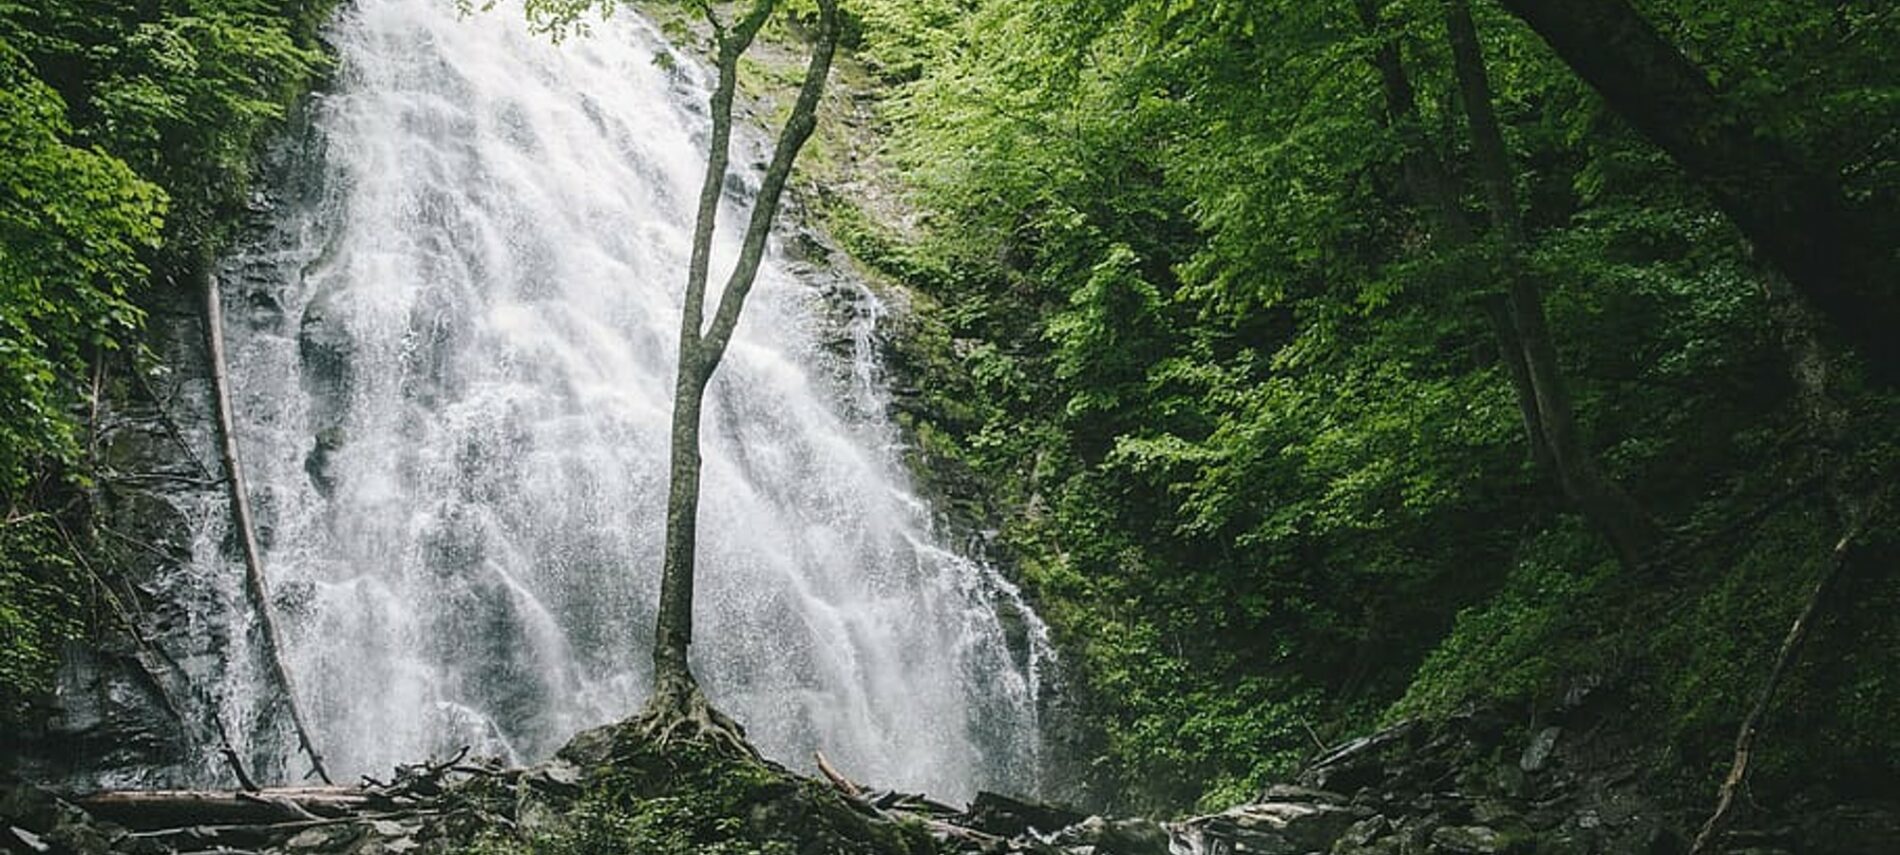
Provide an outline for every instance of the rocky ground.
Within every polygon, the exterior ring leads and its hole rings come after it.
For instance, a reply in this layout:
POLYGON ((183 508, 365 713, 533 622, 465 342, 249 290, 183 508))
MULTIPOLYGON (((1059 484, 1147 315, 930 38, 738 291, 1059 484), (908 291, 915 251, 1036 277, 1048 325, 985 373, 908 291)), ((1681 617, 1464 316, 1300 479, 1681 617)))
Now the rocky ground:
MULTIPOLYGON (((351 787, 269 790, 252 793, 156 793, 56 794, 15 782, 0 790, 0 843, 12 851, 59 853, 526 853, 741 853, 1138 855, 1392 855, 1471 853, 1642 854, 1683 853, 1702 811, 1659 802, 1635 747, 1617 738, 1614 698, 1582 699, 1530 723, 1477 714, 1439 723, 1407 722, 1321 753, 1293 782, 1272 786, 1248 805, 1177 821, 1107 818, 985 793, 960 809, 916 795, 866 789, 830 770, 827 781, 681 744, 661 749, 620 725, 583 733, 548 763, 524 769, 459 759, 398 769, 394 778, 351 787)), ((1719 851, 1733 855, 1890 855, 1900 851, 1900 807, 1838 800, 1757 806, 1719 851)))

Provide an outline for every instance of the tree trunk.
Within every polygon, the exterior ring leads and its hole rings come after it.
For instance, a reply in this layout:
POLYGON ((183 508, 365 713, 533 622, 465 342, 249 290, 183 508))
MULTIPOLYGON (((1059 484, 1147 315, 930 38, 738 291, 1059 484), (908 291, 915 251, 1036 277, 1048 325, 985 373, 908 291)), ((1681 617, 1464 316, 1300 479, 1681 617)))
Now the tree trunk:
POLYGON ((1547 448, 1564 493, 1605 538, 1625 568, 1638 569, 1661 536, 1655 525, 1630 495, 1603 473, 1580 437, 1571 400, 1561 374, 1556 349, 1548 328, 1540 287, 1527 271, 1523 256, 1527 237, 1515 191, 1515 178, 1492 102, 1492 92, 1479 38, 1466 0, 1444 0, 1446 25, 1460 95, 1470 131, 1478 178, 1493 229, 1508 253, 1504 273, 1509 282, 1505 304, 1529 381, 1547 448))
POLYGON ((1835 176, 1797 160, 1789 150, 1738 105, 1718 94, 1703 71, 1690 62, 1626 0, 1502 0, 1503 5, 1532 27, 1577 74, 1601 93, 1611 108, 1672 157, 1714 200, 1771 264, 1852 342, 1890 384, 1900 375, 1900 260, 1893 240, 1900 218, 1890 205, 1858 210, 1845 196, 1835 176))
POLYGON ((740 59, 776 6, 774 0, 755 0, 733 30, 716 25, 718 80, 711 100, 713 129, 708 156, 708 169, 701 188, 681 324, 671 442, 668 510, 660 595, 653 651, 654 693, 643 716, 645 729, 664 740, 682 729, 750 754, 738 725, 709 707, 688 664, 692 638, 697 519, 701 464, 699 434, 705 391, 727 348, 761 264, 771 226, 798 153, 816 128, 816 113, 835 50, 838 33, 836 0, 818 0, 820 18, 811 60, 791 114, 780 135, 743 236, 739 258, 724 286, 710 327, 702 330, 717 212, 729 158, 733 103, 740 59))
POLYGON ((245 560, 247 591, 261 628, 261 646, 268 673, 277 684, 302 751, 309 757, 313 773, 326 783, 332 783, 301 710, 290 674, 282 659, 283 644, 273 614, 259 546, 256 539, 246 483, 241 469, 222 328, 222 311, 218 285, 209 259, 201 259, 205 307, 206 338, 221 451, 232 512, 232 518, 245 560))
POLYGON ((655 685, 676 691, 693 681, 686 657, 692 635, 693 585, 701 460, 699 434, 705 384, 695 350, 681 353, 671 431, 671 462, 661 588, 653 658, 655 685))
MULTIPOLYGON (((1389 122, 1402 147, 1401 173, 1406 192, 1421 208, 1434 231, 1434 242, 1447 247, 1466 247, 1475 241, 1475 231, 1459 205, 1457 187, 1439 159, 1433 155, 1418 115, 1415 90, 1405 70, 1397 39, 1383 36, 1376 43, 1371 63, 1379 74, 1389 122)), ((1506 294, 1484 299, 1486 316, 1498 341, 1499 357, 1511 382, 1531 459, 1539 471, 1555 473, 1554 461, 1548 447, 1529 370, 1512 324, 1506 294)), ((1356 0, 1355 7, 1367 33, 1377 35, 1383 24, 1378 0, 1356 0)))

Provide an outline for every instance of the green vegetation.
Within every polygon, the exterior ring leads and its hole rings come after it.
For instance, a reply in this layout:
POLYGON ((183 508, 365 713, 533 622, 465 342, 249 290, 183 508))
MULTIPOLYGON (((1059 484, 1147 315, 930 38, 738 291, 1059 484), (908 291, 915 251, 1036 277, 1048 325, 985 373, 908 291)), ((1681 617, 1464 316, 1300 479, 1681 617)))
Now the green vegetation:
POLYGON ((0 1, 0 510, 0 629, 0 694, 7 698, 0 722, 11 727, 47 687, 57 643, 80 631, 87 587, 74 582, 75 541, 84 543, 91 469, 87 450, 100 366, 112 360, 137 360, 152 282, 185 288, 200 257, 214 250, 245 197, 253 150, 325 64, 314 46, 314 28, 332 5, 328 0, 156 0, 131 4, 95 0, 0 1))
MULTIPOLYGON (((844 32, 859 60, 843 76, 881 95, 888 150, 919 217, 915 229, 841 190, 817 188, 834 232, 859 260, 908 287, 917 311, 895 348, 918 470, 949 503, 988 527, 1060 636, 1090 734, 1089 777, 1104 802, 1155 812, 1236 801, 1328 743, 1386 721, 1494 705, 1534 715, 1581 685, 1616 684, 1668 775, 1700 794, 1727 770, 1728 744, 1837 542, 1853 535, 1815 634, 1779 690, 1754 769, 1758 792, 1874 793, 1900 779, 1900 584, 1892 509, 1900 420, 1891 362, 1833 302, 1809 308, 1815 271, 1787 263, 1799 239, 1758 254, 1732 219, 1781 192, 1726 179, 1766 164, 1801 165, 1873 235, 1900 235, 1900 15, 1876 0, 1642 0, 1637 9, 1713 83, 1740 166, 1695 161, 1695 129, 1658 145, 1657 116, 1602 97, 1513 12, 1548 4, 1471 2, 1478 57, 1460 49, 1457 0, 854 0, 844 32)), ((0 663, 0 727, 12 728, 46 689, 57 645, 83 631, 90 421, 100 364, 136 359, 153 288, 185 288, 234 219, 257 144, 325 67, 312 36, 329 0, 0 0, 0 663)), ((775 773, 630 753, 587 787, 574 828, 535 851, 773 851, 788 820, 750 808, 819 797, 775 773)), ((851 171, 833 102, 811 164, 825 181, 851 171)), ((749 100, 791 81, 769 58, 747 70, 749 100)), ((1900 309, 1889 282, 1848 288, 1880 318, 1900 309)), ((594 0, 535 0, 547 22, 594 0)), ((839 837, 838 851, 903 844, 839 837)), ((1893 264, 1873 246, 1854 270, 1893 264)), ((695 26, 675 9, 669 34, 695 26)))
MULTIPOLYGON (((917 393, 905 414, 925 476, 1001 528, 1003 546, 1061 635, 1100 741, 1091 769, 1103 796, 1126 807, 1163 809, 1236 800, 1329 740, 1402 715, 1442 715, 1481 703, 1540 709, 1581 683, 1629 686, 1656 742, 1699 793, 1726 771, 1728 744, 1849 517, 1869 531, 1773 714, 1762 786, 1895 780, 1900 749, 1900 673, 1889 509, 1900 401, 1759 262, 1701 185, 1609 108, 1521 22, 1490 2, 1472 5, 1509 173, 1493 185, 1448 34, 1445 1, 1220 3, 1131 0, 862 0, 860 55, 884 84, 891 148, 926 224, 921 241, 880 228, 846 199, 834 200, 834 229, 859 258, 920 293, 918 328, 896 343, 917 393), (1638 557, 1622 563, 1586 498, 1547 456, 1562 447, 1531 431, 1500 342, 1523 344, 1492 312, 1504 304, 1544 316, 1579 441, 1567 450, 1639 511, 1638 557)), ((1642 10, 1799 162, 1819 164, 1869 216, 1891 215, 1899 186, 1900 18, 1878 5, 1664 1, 1642 10)))

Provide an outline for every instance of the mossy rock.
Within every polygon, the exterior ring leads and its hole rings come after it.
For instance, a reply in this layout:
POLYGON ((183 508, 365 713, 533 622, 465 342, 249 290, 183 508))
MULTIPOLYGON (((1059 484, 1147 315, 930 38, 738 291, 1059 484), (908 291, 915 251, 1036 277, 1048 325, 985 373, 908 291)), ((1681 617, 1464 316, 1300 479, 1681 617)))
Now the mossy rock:
POLYGON ((693 741, 657 745, 626 724, 618 724, 583 733, 561 751, 558 760, 582 769, 581 794, 558 820, 540 822, 524 838, 491 835, 479 840, 474 850, 487 853, 520 852, 584 855, 635 853, 642 855, 753 853, 768 855, 917 855, 936 852, 934 839, 921 827, 871 816, 861 811, 827 785, 799 776, 777 765, 726 753, 693 741))

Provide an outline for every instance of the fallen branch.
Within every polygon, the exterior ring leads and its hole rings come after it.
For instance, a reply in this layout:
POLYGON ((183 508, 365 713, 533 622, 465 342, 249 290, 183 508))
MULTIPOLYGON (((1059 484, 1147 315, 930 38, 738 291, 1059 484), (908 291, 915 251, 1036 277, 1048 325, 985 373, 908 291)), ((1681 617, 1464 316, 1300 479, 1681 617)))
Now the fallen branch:
POLYGON ((864 798, 863 788, 843 776, 828 760, 822 752, 814 752, 814 757, 817 767, 823 776, 838 790, 845 795, 860 800, 864 798))
POLYGON ((369 795, 393 803, 399 800, 438 796, 442 793, 447 775, 454 771, 474 772, 493 772, 461 765, 471 748, 463 745, 454 756, 442 762, 425 761, 419 764, 398 764, 390 782, 383 782, 367 775, 362 776, 363 788, 369 795))
POLYGON ((1847 564, 1859 529, 1857 525, 1850 527, 1833 549, 1803 608, 1792 624, 1780 647, 1775 662, 1752 707, 1738 730, 1731 769, 1720 787, 1716 807, 1697 835, 1690 850, 1690 855, 1706 855, 1714 850, 1730 824, 1734 798, 1747 778, 1754 740, 1775 693, 1787 670, 1797 659, 1810 631, 1815 618, 1827 595, 1847 564))
POLYGON ((313 773, 328 785, 331 781, 300 708, 288 670, 282 659, 282 639, 272 614, 268 587, 253 523, 248 493, 241 469, 222 328, 222 310, 217 282, 207 261, 203 271, 206 338, 221 450, 233 517, 245 559, 247 588, 262 629, 263 652, 269 670, 281 690, 301 750, 310 758, 313 773))
POLYGON ((302 832, 314 829, 387 820, 400 820, 439 815, 439 811, 402 811, 400 812, 364 813, 332 818, 276 822, 193 825, 155 829, 133 833, 132 838, 147 847, 161 847, 157 851, 245 853, 266 849, 273 851, 286 840, 302 832))

